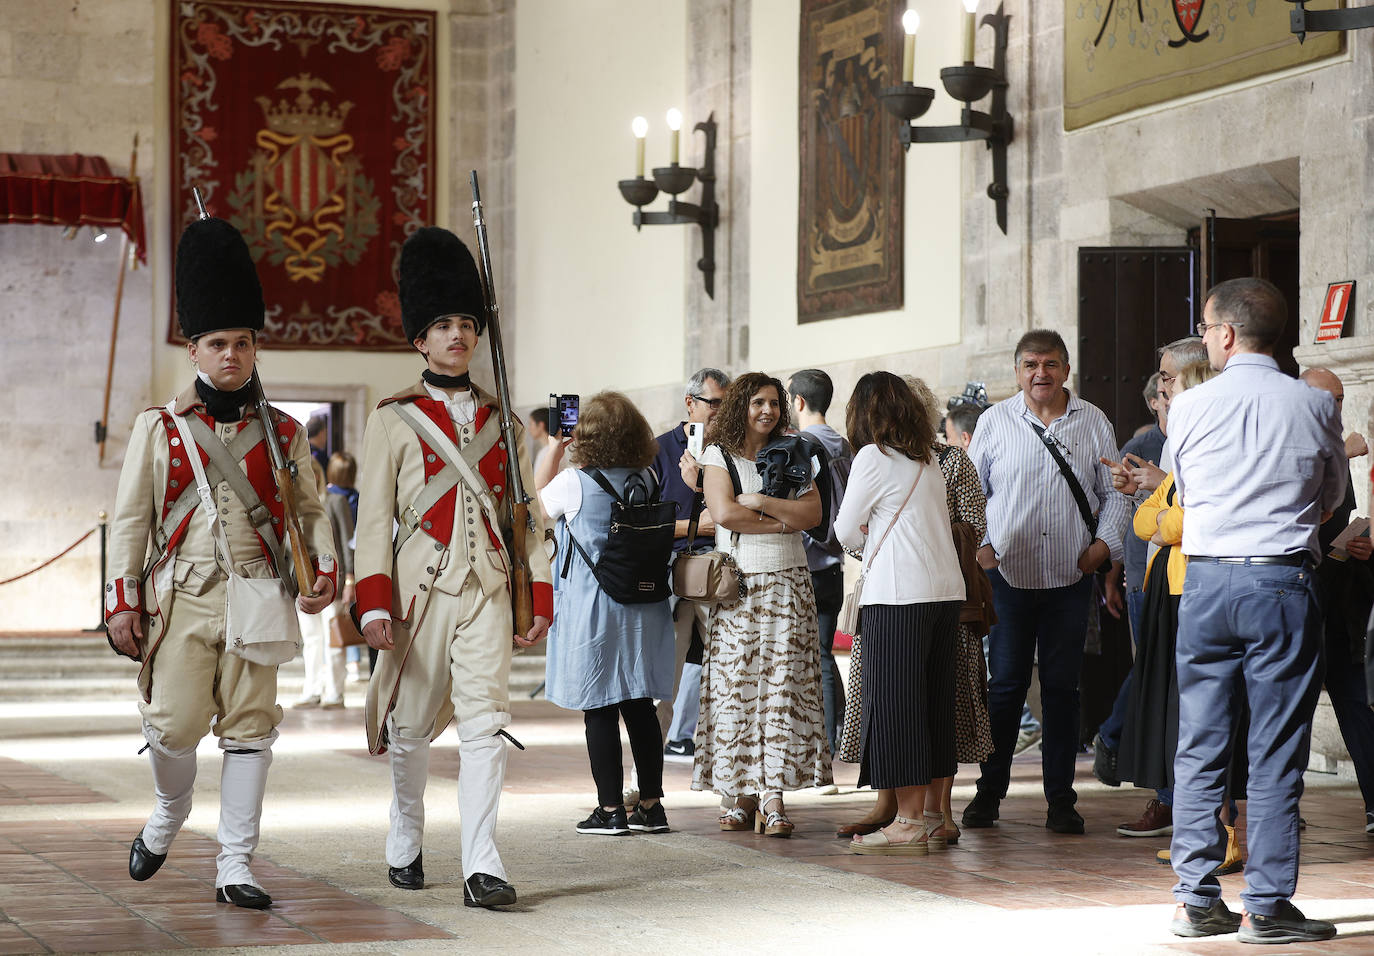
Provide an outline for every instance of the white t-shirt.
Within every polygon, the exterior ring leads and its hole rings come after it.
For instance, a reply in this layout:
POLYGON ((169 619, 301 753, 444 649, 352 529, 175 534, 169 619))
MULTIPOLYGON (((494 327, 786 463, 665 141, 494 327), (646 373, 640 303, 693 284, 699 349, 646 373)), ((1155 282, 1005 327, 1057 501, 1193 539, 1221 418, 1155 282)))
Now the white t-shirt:
POLYGON ((551 522, 557 521, 561 517, 566 517, 570 522, 580 510, 582 502, 582 487, 575 469, 567 469, 559 472, 539 493, 540 501, 551 522))

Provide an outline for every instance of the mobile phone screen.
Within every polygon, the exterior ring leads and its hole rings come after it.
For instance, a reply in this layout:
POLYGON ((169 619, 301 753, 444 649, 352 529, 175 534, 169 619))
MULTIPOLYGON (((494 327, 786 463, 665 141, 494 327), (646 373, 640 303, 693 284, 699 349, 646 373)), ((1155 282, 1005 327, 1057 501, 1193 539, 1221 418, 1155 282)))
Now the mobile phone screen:
POLYGON ((578 423, 580 406, 580 400, 577 394, 558 396, 558 417, 561 433, 568 436, 578 423))

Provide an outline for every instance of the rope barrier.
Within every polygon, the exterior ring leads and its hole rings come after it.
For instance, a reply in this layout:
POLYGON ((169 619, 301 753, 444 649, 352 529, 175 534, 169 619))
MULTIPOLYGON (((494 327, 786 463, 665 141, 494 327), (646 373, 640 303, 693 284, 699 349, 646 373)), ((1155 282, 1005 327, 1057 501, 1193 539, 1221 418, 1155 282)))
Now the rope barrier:
POLYGON ((39 571, 63 557, 81 544, 97 530, 98 526, 89 530, 64 550, 35 567, 23 573, 4 580, 0 580, 0 587, 9 584, 31 575, 39 571))

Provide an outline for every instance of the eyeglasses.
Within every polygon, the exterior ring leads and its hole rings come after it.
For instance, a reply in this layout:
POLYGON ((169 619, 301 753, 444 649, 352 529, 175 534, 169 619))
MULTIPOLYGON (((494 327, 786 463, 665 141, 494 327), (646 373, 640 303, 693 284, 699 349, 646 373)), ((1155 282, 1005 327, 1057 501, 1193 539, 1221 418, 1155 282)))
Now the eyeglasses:
POLYGON ((717 398, 709 399, 696 394, 690 396, 694 401, 709 405, 712 409, 716 409, 720 407, 723 401, 723 398, 717 398))
POLYGON ((1243 327, 1245 323, 1241 322, 1233 322, 1207 323, 1203 322, 1197 324, 1195 327, 1196 334, 1200 337, 1204 336, 1209 329, 1216 328, 1228 325, 1234 328, 1238 328, 1243 327))
POLYGON ((1158 373, 1161 384, 1170 386, 1177 376, 1166 373, 1161 368, 1158 373))

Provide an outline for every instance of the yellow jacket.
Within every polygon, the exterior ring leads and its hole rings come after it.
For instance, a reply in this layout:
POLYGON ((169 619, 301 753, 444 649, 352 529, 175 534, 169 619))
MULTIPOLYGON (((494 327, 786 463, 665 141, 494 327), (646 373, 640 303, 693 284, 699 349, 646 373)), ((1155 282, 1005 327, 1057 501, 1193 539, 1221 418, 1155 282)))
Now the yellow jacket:
MULTIPOLYGON (((1169 493, 1174 486, 1174 476, 1170 472, 1157 489, 1137 510, 1134 517, 1134 532, 1142 540, 1149 541, 1158 529, 1166 545, 1173 546, 1169 556, 1167 570, 1169 591, 1170 595, 1182 595, 1187 559, 1181 549, 1183 522, 1183 509, 1181 505, 1167 502, 1169 493)), ((1151 558, 1146 570, 1146 582, 1158 551, 1151 558)))

